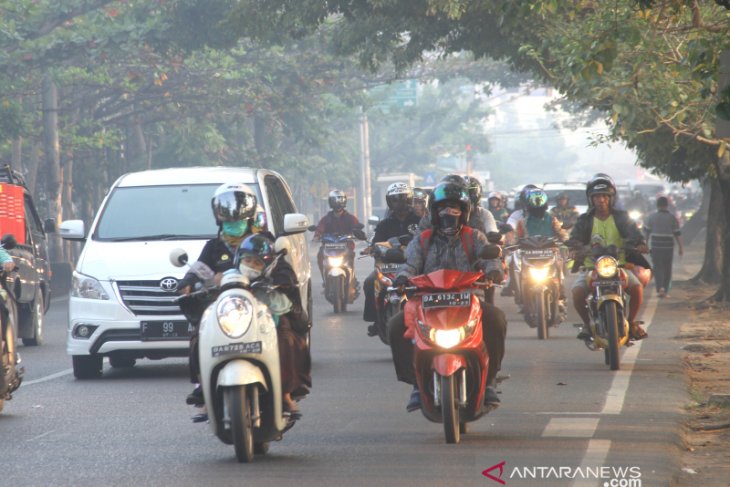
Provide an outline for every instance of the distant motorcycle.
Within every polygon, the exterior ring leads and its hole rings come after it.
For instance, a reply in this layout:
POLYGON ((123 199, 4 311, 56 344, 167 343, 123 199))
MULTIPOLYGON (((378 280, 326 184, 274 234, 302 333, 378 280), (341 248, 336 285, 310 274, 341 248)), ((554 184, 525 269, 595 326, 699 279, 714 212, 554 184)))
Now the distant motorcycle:
POLYGON ((517 247, 520 262, 516 270, 517 279, 521 293, 525 319, 529 326, 537 329, 537 335, 539 339, 547 339, 549 335, 549 328, 557 326, 565 319, 565 312, 560 305, 560 294, 563 278, 563 268, 561 261, 560 241, 553 237, 535 236, 522 239, 513 247, 517 247))
MULTIPOLYGON (((21 360, 16 348, 17 307, 13 294, 9 291, 5 272, 0 272, 0 326, 1 330, 0 337, 0 413, 3 409, 6 401, 12 399, 12 393, 20 387, 23 378, 24 368, 18 366, 21 360)), ((11 235, 5 235, 2 240, 2 247, 9 250, 15 247, 16 243, 15 238, 11 235)))
POLYGON ((413 237, 412 233, 398 237, 394 237, 385 242, 374 243, 361 253, 374 257, 376 277, 374 284, 374 290, 377 318, 374 325, 379 337, 384 344, 390 344, 386 326, 391 317, 400 311, 402 305, 405 301, 405 297, 391 287, 397 271, 405 261, 404 248, 413 237))
MULTIPOLYGON (((350 257, 354 253, 355 239, 365 240, 366 236, 361 229, 355 229, 351 235, 345 235, 325 234, 321 237, 324 259, 323 265, 324 269, 324 276, 325 297, 333 306, 333 311, 337 313, 346 312, 348 304, 352 304, 359 294, 357 289, 355 276, 350 257)), ((311 226, 309 230, 314 231, 315 227, 311 226)))

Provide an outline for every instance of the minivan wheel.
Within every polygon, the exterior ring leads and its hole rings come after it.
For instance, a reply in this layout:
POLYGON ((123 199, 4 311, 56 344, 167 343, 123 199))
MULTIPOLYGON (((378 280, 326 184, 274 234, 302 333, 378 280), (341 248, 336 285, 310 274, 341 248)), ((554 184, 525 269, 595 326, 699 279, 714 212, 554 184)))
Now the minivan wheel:
POLYGON ((40 289, 37 292, 37 296, 33 303, 29 307, 27 319, 31 322, 32 337, 22 338, 23 344, 26 346, 37 346, 43 344, 43 332, 45 305, 43 295, 40 289))
POLYGON ((81 380, 98 378, 102 376, 102 367, 103 357, 100 355, 72 355, 72 361, 74 377, 81 380))

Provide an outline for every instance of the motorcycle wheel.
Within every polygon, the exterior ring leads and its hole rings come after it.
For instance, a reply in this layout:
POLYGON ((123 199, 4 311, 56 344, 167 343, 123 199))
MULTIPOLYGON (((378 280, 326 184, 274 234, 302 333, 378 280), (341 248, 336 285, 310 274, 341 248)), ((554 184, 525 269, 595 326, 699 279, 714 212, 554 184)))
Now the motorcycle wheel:
POLYGON ((340 277, 331 279, 331 286, 333 286, 333 301, 332 299, 333 309, 334 313, 340 313, 344 311, 345 302, 344 289, 344 279, 340 277))
POLYGON ((390 345, 388 333, 387 329, 387 325, 394 313, 390 304, 386 304, 383 313, 382 322, 377 325, 378 334, 382 342, 386 345, 390 345))
POLYGON ((440 376, 441 407, 446 443, 451 444, 458 444, 460 441, 460 431, 459 410, 455 399, 456 393, 456 384, 453 376, 444 377, 440 376))
POLYGON ((534 309, 533 312, 535 322, 537 326, 537 335, 539 340, 544 340, 549 338, 548 326, 546 312, 546 292, 535 293, 533 304, 534 309))
POLYGON ((610 370, 619 370, 620 366, 619 343, 618 321, 619 319, 618 305, 614 302, 606 302, 603 308, 603 313, 604 325, 607 331, 608 349, 608 363, 610 367, 610 370))
POLYGON ((242 385, 240 386, 230 387, 225 389, 225 398, 226 404, 231 420, 231 433, 237 460, 242 463, 248 463, 252 461, 254 456, 254 447, 250 404, 247 395, 247 387, 242 385))

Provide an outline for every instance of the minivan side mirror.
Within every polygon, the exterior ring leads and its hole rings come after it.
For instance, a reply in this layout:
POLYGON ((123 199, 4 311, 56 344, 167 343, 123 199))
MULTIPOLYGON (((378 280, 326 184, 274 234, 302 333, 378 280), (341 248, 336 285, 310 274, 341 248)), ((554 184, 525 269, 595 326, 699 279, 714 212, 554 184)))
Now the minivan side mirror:
POLYGON ((62 238, 69 240, 76 241, 86 241, 85 230, 85 226, 83 220, 68 220, 62 222, 59 228, 60 232, 62 238))
POLYGON ((308 231, 309 222, 307 216, 303 214, 295 213, 284 214, 283 230, 286 235, 298 234, 308 231))
POLYGON ((46 234, 52 233, 56 233, 57 229, 56 221, 53 219, 48 218, 44 222, 43 229, 46 234))

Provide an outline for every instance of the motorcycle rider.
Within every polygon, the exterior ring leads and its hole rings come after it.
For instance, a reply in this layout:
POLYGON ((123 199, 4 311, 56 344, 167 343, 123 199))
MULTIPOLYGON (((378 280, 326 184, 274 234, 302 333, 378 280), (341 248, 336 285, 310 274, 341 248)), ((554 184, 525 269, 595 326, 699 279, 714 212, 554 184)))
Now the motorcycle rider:
POLYGON ((495 220, 499 222, 506 222, 509 216, 510 212, 506 208, 502 196, 497 192, 491 192, 488 196, 488 209, 492 214, 495 220))
MULTIPOLYGON (((476 178, 467 177, 466 179, 458 175, 454 174, 450 174, 443 177, 441 181, 456 184, 462 186, 466 189, 470 199, 470 205, 472 210, 469 214, 468 219, 468 226, 481 232, 486 235, 491 232, 497 232, 498 230, 495 220, 491 213, 480 206, 479 201, 481 197, 481 186, 476 178), (468 179, 475 181, 470 184, 466 182, 468 179), (475 198, 477 201, 476 205, 472 202, 475 198)), ((427 214, 421 220, 418 228, 422 231, 432 227, 432 220, 431 216, 427 214)))
MULTIPOLYGON (((331 210, 319 221, 314 234, 313 241, 317 241, 321 239, 322 235, 328 234, 343 235, 351 235, 355 229, 359 229, 363 227, 355 216, 346 211, 347 200, 347 196, 344 191, 336 189, 331 191, 328 196, 328 203, 331 210)), ((317 255, 317 261, 320 272, 324 282, 324 268, 323 264, 324 254, 324 249, 321 245, 317 255)), ((354 269, 354 245, 348 248, 347 258, 351 269, 354 269)), ((355 284, 357 287, 357 281, 355 278, 355 284)))
MULTIPOLYGON (((616 187, 610 175, 598 174, 587 183, 586 190, 589 207, 587 212, 580 215, 571 232, 570 239, 565 243, 570 247, 586 246, 592 243, 594 236, 603 241, 605 246, 614 245, 620 250, 626 241, 636 245, 636 252, 619 252, 619 263, 631 262, 650 269, 649 263, 640 255, 648 252, 644 237, 626 211, 615 209, 614 204, 616 193, 616 187)), ((573 304, 583 322, 583 326, 577 338, 586 339, 592 336, 589 323, 590 318, 586 303, 586 299, 589 291, 587 279, 594 265, 589 257, 583 262, 574 261, 572 272, 577 272, 583 266, 572 287, 573 304)), ((631 340, 639 340, 648 336, 636 320, 643 300, 643 286, 632 271, 626 272, 628 278, 628 293, 630 297, 628 316, 631 340)))
MULTIPOLYGON (((311 361, 309 349, 303 336, 308 327, 308 317, 302 306, 296 274, 290 264, 284 258, 279 258, 270 274, 271 284, 277 288, 273 290, 252 289, 253 294, 270 309, 277 327, 277 336, 280 359, 280 365, 283 399, 283 408, 294 420, 302 416, 297 403, 292 396, 307 394, 311 385, 311 361)), ((275 259, 276 253, 273 240, 263 234, 254 234, 245 238, 237 250, 240 268, 251 281, 259 278, 263 272, 275 259)))
POLYGON ((416 214, 419 218, 422 218, 428 214, 428 204, 430 195, 428 190, 423 188, 415 187, 413 189, 413 207, 416 214))
MULTIPOLYGON (((410 225, 418 225, 420 218, 413 209, 414 191, 404 182, 395 182, 388 187, 386 193, 386 202, 389 209, 389 215, 377 224, 372 242, 374 243, 386 241, 390 238, 408 234, 410 225)), ((363 314, 363 320, 370 323, 367 329, 368 336, 377 336, 377 331, 373 323, 377 320, 377 312, 374 291, 374 284, 378 274, 374 271, 364 280, 363 287, 365 298, 363 314)))
POLYGON ((556 205, 550 210, 550 214, 556 218, 566 228, 571 228, 575 223, 579 215, 579 213, 575 207, 569 203, 569 195, 565 192, 561 192, 555 197, 556 205))
MULTIPOLYGON (((515 209, 510 215, 507 220, 507 225, 513 229, 505 234, 505 240, 512 244, 516 243, 516 230, 525 216, 525 209, 527 205, 526 197, 529 191, 533 189, 539 189, 535 184, 527 184, 521 190, 515 201, 515 209)), ((516 279, 513 259, 513 253, 509 253, 505 258, 508 268, 509 279, 507 285, 502 288, 501 296, 514 296, 516 288, 516 279)), ((517 304, 521 304, 518 296, 516 299, 517 304)))
MULTIPOLYGON (((246 236, 252 233, 257 206, 257 198, 254 190, 242 183, 224 183, 216 189, 211 201, 212 211, 219 228, 218 236, 208 241, 203 248, 198 260, 206 265, 215 273, 221 273, 233 267, 234 255, 239 246, 246 236)), ((192 383, 196 384, 195 389, 186 397, 186 403, 191 405, 200 406, 204 405, 203 393, 200 384, 200 368, 198 352, 199 319, 192 324, 194 329, 190 339, 189 356, 190 379, 192 383)), ((192 284, 200 279, 189 271, 180 282, 179 293, 185 295, 191 292, 192 284)), ((203 411, 192 418, 195 423, 207 420, 207 413, 203 411)))
MULTIPOLYGON (((457 182, 441 182, 434 189, 430 206, 432 230, 427 230, 411 241, 406 250, 406 262, 401 268, 393 285, 400 287, 405 286, 411 277, 443 269, 470 271, 474 268, 473 263, 478 263, 485 272, 487 280, 497 283, 501 282, 503 276, 499 259, 484 261, 477 257, 484 246, 491 245, 483 233, 468 226, 471 203, 466 188, 457 182)), ((485 403, 496 406, 500 401, 495 388, 497 374, 503 357, 507 323, 504 313, 494 305, 482 302, 482 322, 486 346, 490 359, 487 377, 485 403)), ((403 336, 405 331, 404 314, 401 310, 387 323, 393 359, 398 380, 415 385, 406 408, 409 412, 420 408, 420 395, 417 388, 413 360, 413 343, 403 336)))

